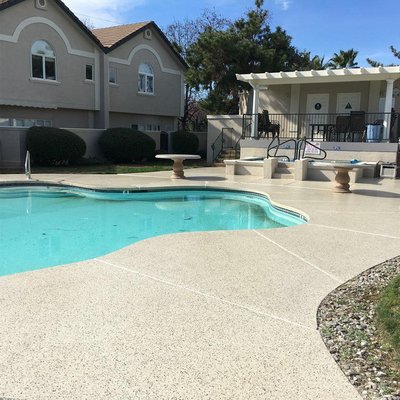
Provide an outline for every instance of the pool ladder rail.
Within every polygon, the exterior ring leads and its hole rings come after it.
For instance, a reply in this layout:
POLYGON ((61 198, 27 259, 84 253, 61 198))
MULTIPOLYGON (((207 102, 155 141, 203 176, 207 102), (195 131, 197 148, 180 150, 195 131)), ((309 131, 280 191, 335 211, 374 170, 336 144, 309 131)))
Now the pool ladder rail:
POLYGON ((31 162, 29 149, 26 153, 25 164, 24 163, 25 169, 25 174, 28 180, 30 180, 32 179, 31 174, 31 162))

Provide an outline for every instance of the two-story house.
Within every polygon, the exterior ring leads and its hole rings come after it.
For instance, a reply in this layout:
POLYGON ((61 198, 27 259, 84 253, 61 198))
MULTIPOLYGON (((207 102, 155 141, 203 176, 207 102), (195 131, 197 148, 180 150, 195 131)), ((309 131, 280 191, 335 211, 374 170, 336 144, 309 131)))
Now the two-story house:
POLYGON ((136 127, 141 130, 176 130, 178 116, 183 115, 185 61, 174 50, 168 40, 154 22, 145 22, 100 29, 89 30, 60 0, 0 0, 0 126, 26 126, 37 125, 78 128, 136 127))

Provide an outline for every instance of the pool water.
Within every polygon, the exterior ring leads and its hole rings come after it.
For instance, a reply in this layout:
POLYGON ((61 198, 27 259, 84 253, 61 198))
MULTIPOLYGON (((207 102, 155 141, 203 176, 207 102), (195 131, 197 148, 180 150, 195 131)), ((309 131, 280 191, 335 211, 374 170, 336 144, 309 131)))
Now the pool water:
POLYGON ((147 238, 170 233, 199 231, 222 230, 265 229, 296 225, 306 222, 300 216, 288 213, 273 207, 265 196, 249 193, 215 190, 183 190, 128 192, 102 192, 72 188, 40 187, 8 187, 0 189, 0 275, 4 275, 84 260, 101 256, 147 238))

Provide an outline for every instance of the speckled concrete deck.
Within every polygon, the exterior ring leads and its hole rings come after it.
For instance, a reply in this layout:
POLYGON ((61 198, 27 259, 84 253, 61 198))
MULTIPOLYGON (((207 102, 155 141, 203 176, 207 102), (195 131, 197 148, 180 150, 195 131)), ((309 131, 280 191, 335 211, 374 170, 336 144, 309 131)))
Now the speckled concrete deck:
MULTIPOLYGON (((331 192, 331 182, 295 182, 242 177, 225 181, 223 168, 186 170, 187 180, 171 182, 169 172, 113 176, 98 175, 34 176, 34 179, 85 186, 108 187, 197 186, 210 186, 247 189, 268 193, 274 202, 301 210, 310 217, 309 224, 286 229, 188 233, 151 238, 103 257, 66 266, 49 268, 0 278, 0 396, 9 399, 183 399, 300 399, 347 400, 360 398, 328 353, 316 328, 316 311, 321 300, 338 285, 371 266, 400 254, 400 180, 369 180, 352 186, 353 194, 338 194, 331 192)), ((22 176, 0 175, 0 181, 23 180, 22 176)))

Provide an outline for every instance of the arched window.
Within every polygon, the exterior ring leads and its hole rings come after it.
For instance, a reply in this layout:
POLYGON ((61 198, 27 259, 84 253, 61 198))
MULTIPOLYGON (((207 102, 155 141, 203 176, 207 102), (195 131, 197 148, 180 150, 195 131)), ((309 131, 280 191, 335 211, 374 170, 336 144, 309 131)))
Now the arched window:
POLYGON ((152 67, 148 64, 140 64, 139 69, 138 84, 138 88, 139 92, 144 93, 154 93, 154 75, 152 67))
POLYGON ((43 40, 41 40, 34 42, 31 49, 32 63, 32 77, 35 78, 49 80, 56 80, 56 71, 55 54, 53 49, 50 44, 43 40))

